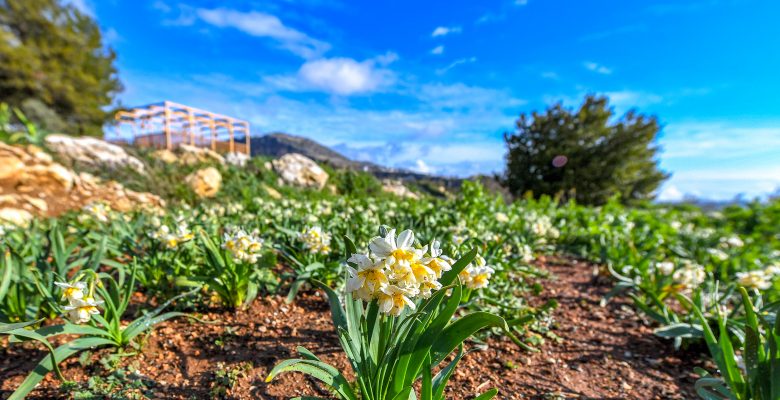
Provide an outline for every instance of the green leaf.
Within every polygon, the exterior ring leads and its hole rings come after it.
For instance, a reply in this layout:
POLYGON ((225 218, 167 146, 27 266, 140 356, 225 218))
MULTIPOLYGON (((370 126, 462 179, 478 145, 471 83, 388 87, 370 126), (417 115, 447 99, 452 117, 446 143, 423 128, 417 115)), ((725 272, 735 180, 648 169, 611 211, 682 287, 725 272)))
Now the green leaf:
POLYGON ((333 367, 323 362, 319 361, 299 359, 290 359, 281 362, 274 367, 266 379, 266 382, 270 382, 274 377, 281 373, 294 371, 301 372, 321 381, 326 385, 330 387, 344 400, 357 400, 357 396, 353 392, 348 382, 340 372, 333 367))
POLYGON ((676 323, 658 328, 654 330, 654 335, 665 338, 703 338, 703 331, 702 326, 698 324, 680 323, 676 323))
POLYGON ((337 330, 340 328, 348 331, 347 321, 341 304, 338 296, 333 289, 332 289, 327 285, 317 280, 312 280, 313 284, 323 290, 327 295, 332 315, 332 319, 337 330))
POLYGON ((731 400, 739 400, 724 384, 720 379, 709 377, 705 377, 698 380, 695 384, 695 390, 700 397, 705 400, 722 400, 726 399, 731 400))
POLYGON ((464 355, 465 354, 462 344, 460 344, 458 353, 450 363, 437 373, 433 380, 433 400, 443 400, 443 394, 446 387, 447 383, 455 369, 455 368, 464 355))
POLYGON ((121 332, 125 343, 129 342, 141 333, 151 328, 160 323, 169 319, 181 316, 187 316, 187 314, 182 312, 168 312, 149 319, 149 316, 142 317, 134 321, 121 332))
POLYGON ((473 334, 482 329, 490 327, 499 327, 508 330, 505 320, 503 318, 487 312, 474 312, 459 319, 445 328, 434 343, 431 349, 432 355, 433 365, 437 365, 450 353, 473 334))
MULTIPOLYGON (((21 400, 25 398, 44 377, 47 374, 52 371, 52 354, 49 354, 40 361, 34 369, 7 400, 21 400)), ((79 338, 56 348, 53 353, 55 362, 59 363, 74 354, 83 350, 114 344, 112 341, 102 338, 79 338)))
POLYGON ((431 370, 431 359, 429 354, 425 360, 422 366, 422 374, 421 393, 420 400, 433 400, 433 386, 431 370))
POLYGON ((498 391, 496 388, 494 388, 476 397, 474 400, 489 400, 493 398, 493 397, 497 395, 498 391))

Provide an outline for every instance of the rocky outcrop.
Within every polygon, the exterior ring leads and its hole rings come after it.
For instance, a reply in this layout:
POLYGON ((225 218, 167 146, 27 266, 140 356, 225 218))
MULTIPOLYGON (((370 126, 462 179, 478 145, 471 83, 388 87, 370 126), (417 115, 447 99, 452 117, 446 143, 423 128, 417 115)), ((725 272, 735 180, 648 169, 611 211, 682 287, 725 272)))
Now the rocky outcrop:
POLYGON ((125 211, 138 207, 162 207, 165 203, 158 197, 148 193, 139 193, 127 189, 117 182, 111 181, 105 182, 87 173, 78 174, 62 165, 54 162, 47 154, 35 146, 19 147, 0 143, 0 219, 6 223, 23 223, 34 216, 55 216, 72 209, 79 209, 93 202, 104 202, 116 210, 125 211))
POLYGON ((222 176, 216 168, 212 167, 208 167, 196 171, 186 177, 185 181, 199 197, 204 198, 214 197, 220 191, 222 180, 222 176))
POLYGON ((27 227, 33 219, 33 215, 29 212, 23 209, 13 208, 2 208, 0 211, 0 225, 12 225, 22 227, 27 227))
POLYGON ((233 152, 225 154, 225 162, 229 165, 240 167, 244 167, 249 161, 251 157, 244 153, 233 152))
POLYGON ((178 158, 180 163, 187 165, 194 165, 202 163, 216 162, 223 165, 225 164, 225 160, 222 156, 211 149, 182 144, 177 147, 179 153, 178 158))
POLYGON ((402 198, 419 199, 419 195, 409 189, 399 180, 384 179, 382 182, 382 190, 385 192, 391 193, 402 198))
POLYGON ((46 137, 45 141, 46 147, 55 153, 61 158, 69 163, 78 163, 94 167, 123 168, 128 167, 142 174, 145 173, 145 168, 143 163, 138 159, 127 154, 123 148, 119 146, 96 138, 88 137, 76 137, 54 134, 46 137))
POLYGON ((152 153, 152 157, 158 160, 165 162, 166 164, 170 164, 178 162, 179 160, 176 154, 170 150, 164 149, 160 149, 162 150, 157 150, 152 153))
POLYGON ((273 168, 280 176, 284 183, 295 186, 322 189, 325 185, 329 177, 327 173, 314 161, 300 154, 294 153, 290 153, 272 161, 273 168))

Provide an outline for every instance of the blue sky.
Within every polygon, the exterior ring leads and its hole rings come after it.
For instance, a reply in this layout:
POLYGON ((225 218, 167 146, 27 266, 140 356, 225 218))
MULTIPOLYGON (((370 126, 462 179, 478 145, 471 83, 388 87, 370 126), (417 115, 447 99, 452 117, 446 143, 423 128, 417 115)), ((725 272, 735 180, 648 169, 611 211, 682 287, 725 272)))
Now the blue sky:
POLYGON ((117 51, 120 76, 126 87, 119 100, 128 107, 168 99, 249 120, 255 135, 276 130, 310 137, 354 158, 427 172, 464 176, 502 170, 505 148, 502 137, 520 113, 541 110, 555 101, 576 107, 586 93, 606 94, 620 115, 631 107, 657 115, 663 124, 661 166, 674 175, 662 188, 661 198, 675 200, 687 193, 710 199, 729 199, 742 192, 748 197, 763 196, 780 187, 780 2, 767 0, 615 1, 512 0, 478 1, 383 1, 275 0, 271 1, 71 0, 73 4, 97 18, 109 44, 117 51))

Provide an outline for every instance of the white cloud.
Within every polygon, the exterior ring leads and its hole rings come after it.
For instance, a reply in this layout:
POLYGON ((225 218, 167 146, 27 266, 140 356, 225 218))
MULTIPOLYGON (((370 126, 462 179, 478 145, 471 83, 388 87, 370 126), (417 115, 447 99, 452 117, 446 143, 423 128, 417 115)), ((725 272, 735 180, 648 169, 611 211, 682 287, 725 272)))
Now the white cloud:
POLYGON ((683 200, 685 194, 681 191, 674 185, 665 185, 657 197, 657 200, 665 202, 677 202, 683 200))
MULTIPOLYGON (((331 58, 329 59, 319 59, 306 62, 298 72, 298 77, 303 86, 339 95, 348 95, 372 92, 386 87, 392 84, 395 78, 391 71, 377 67, 377 59, 371 59, 360 62, 350 58, 331 58)), ((383 58, 384 62, 389 61, 383 58)))
POLYGON ((520 6, 524 6, 528 4, 528 0, 515 0, 514 3, 515 5, 520 6))
POLYGON ((312 38, 302 32, 284 25, 279 18, 273 15, 257 11, 243 12, 222 8, 215 9, 197 9, 196 13, 199 18, 210 25, 222 28, 231 27, 253 36, 270 38, 275 40, 281 47, 295 54, 308 59, 319 57, 331 47, 328 43, 312 38))
POLYGON ((613 71, 609 68, 603 65, 593 62, 584 62, 583 65, 585 68, 589 70, 600 74, 607 75, 611 74, 613 71))
POLYGON ((615 107, 618 112, 625 111, 631 108, 638 107, 642 107, 653 104, 661 103, 664 100, 662 96, 650 92, 628 90, 618 91, 603 92, 609 99, 611 105, 615 107))
POLYGON ((400 58, 398 54, 394 52, 390 51, 389 51, 385 53, 385 54, 374 57, 374 60, 380 65, 385 66, 399 60, 400 58))
POLYGON ((559 75, 556 72, 552 71, 545 71, 541 73, 541 77, 547 79, 556 80, 560 79, 559 75))
POLYGON ((433 174, 435 171, 435 169, 426 164, 422 159, 417 159, 415 168, 413 169, 420 173, 425 174, 433 174))
POLYGON ((669 124, 665 127, 663 136, 660 140, 664 148, 664 158, 672 158, 689 159, 693 157, 706 157, 712 159, 741 159, 748 158, 753 162, 772 162, 780 165, 780 124, 760 124, 752 122, 737 123, 733 122, 691 122, 689 123, 675 123, 669 124), (764 153, 767 157, 755 157, 764 153))
POLYGON ((468 109, 477 110, 496 109, 500 110, 513 108, 527 103, 527 101, 513 97, 511 93, 505 90, 466 85, 461 83, 448 84, 434 83, 430 83, 421 86, 416 95, 419 99, 437 109, 468 109), (501 101, 496 101, 496 99, 501 99, 501 101))
POLYGON ((456 60, 451 63, 445 67, 443 68, 437 69, 436 72, 438 75, 442 75, 446 73, 450 70, 460 65, 465 64, 473 63, 477 61, 477 57, 471 57, 469 58, 464 58, 456 60))
POLYGON ((432 37, 445 36, 449 34, 458 33, 462 32, 462 28, 458 26, 447 27, 443 26, 438 26, 440 27, 435 28, 431 35, 432 37))
POLYGON ((444 46, 443 45, 439 45, 431 50, 431 54, 438 55, 443 54, 444 50, 444 46))

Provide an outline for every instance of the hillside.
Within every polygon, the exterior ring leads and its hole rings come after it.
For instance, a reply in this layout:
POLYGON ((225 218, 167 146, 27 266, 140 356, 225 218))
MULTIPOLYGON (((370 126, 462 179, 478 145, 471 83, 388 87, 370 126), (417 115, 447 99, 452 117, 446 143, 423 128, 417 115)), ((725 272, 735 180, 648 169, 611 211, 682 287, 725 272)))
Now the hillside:
POLYGON ((300 153, 318 162, 327 164, 335 168, 345 168, 369 172, 381 179, 398 179, 408 182, 430 182, 450 188, 458 188, 462 182, 461 178, 434 176, 403 169, 385 167, 369 162, 351 160, 343 155, 313 140, 303 137, 278 132, 251 138, 251 150, 252 156, 266 156, 275 158, 290 153, 300 153))

